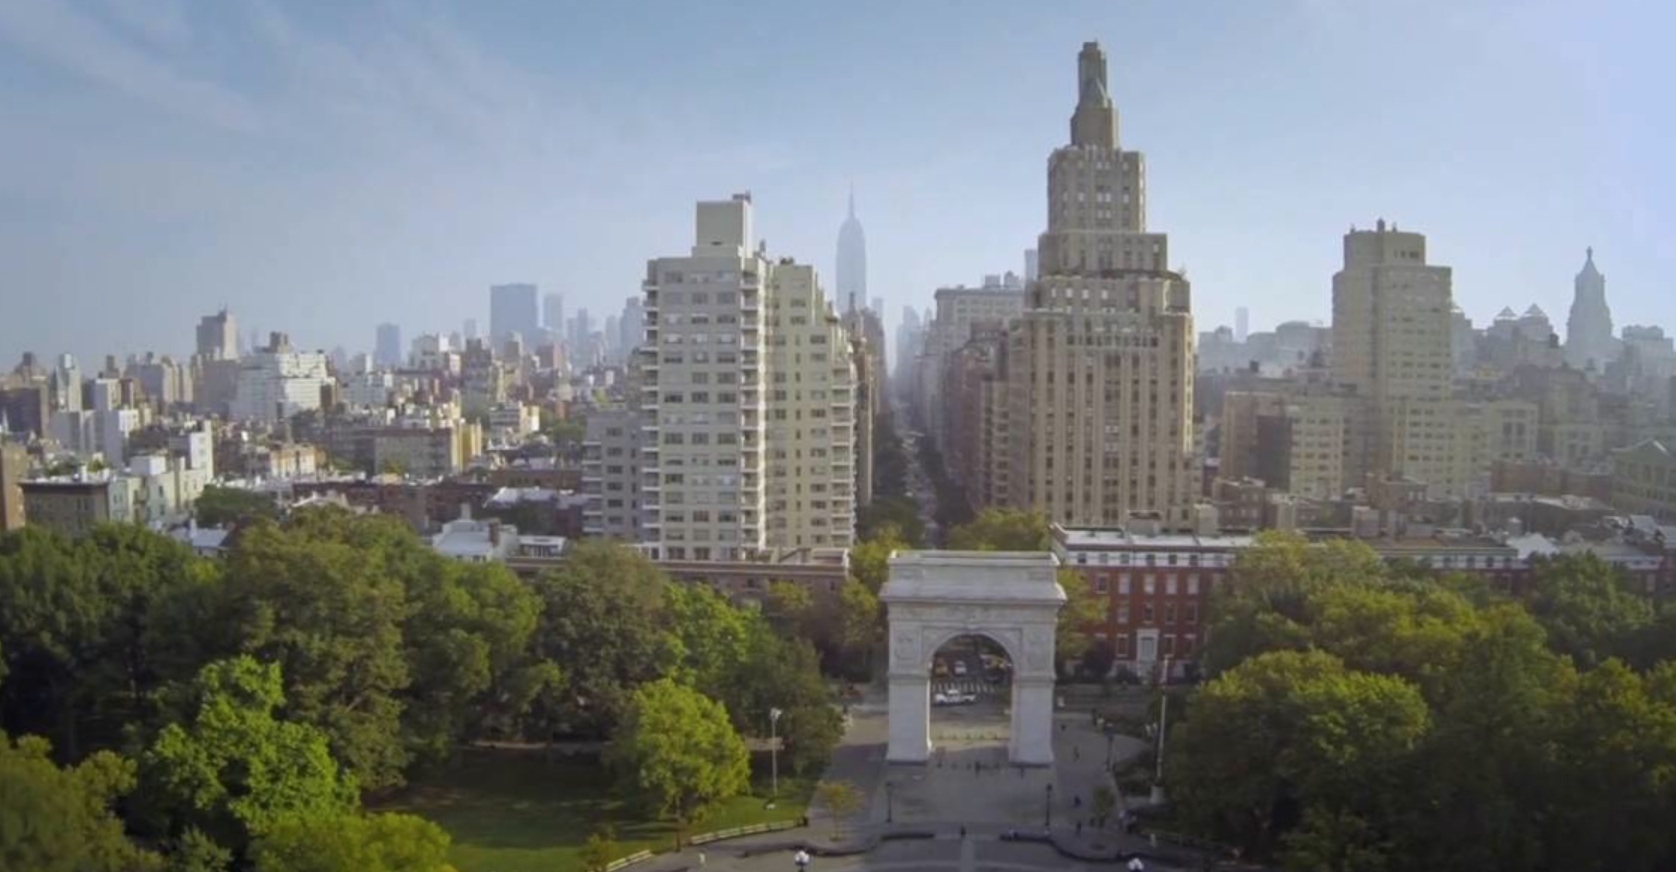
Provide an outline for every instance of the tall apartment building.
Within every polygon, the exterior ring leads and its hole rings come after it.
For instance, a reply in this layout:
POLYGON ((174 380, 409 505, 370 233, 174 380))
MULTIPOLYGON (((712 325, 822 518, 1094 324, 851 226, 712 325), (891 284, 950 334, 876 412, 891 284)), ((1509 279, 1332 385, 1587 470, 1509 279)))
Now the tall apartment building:
POLYGON ((1026 296, 1023 282, 1010 272, 1006 277, 988 277, 980 288, 962 286, 939 288, 935 293, 935 314, 926 328, 922 350, 918 404, 926 413, 925 425, 937 448, 947 454, 952 436, 947 406, 950 401, 947 386, 948 370, 952 355, 966 345, 977 327, 992 328, 996 325, 1005 325, 1024 313, 1026 296))
POLYGON ((541 335, 542 324, 540 311, 538 307, 538 290, 536 284, 519 283, 490 286, 490 331, 491 347, 500 347, 510 335, 516 334, 529 344, 535 343, 541 335))
POLYGON ((1170 526, 1189 524, 1200 475, 1194 464, 1192 427, 1194 341, 1190 286, 1184 276, 1168 268, 1167 236, 1147 229, 1144 155, 1119 147, 1117 114, 1107 89, 1106 56, 1097 43, 1085 43, 1078 57, 1079 99, 1070 122, 1071 141, 1049 157, 1048 224, 1037 245, 1040 279, 1029 288, 1025 312, 1011 327, 1003 361, 1008 395, 1008 501, 1067 524, 1119 524, 1135 513, 1159 513, 1170 526))
POLYGON ((1333 276, 1333 379, 1369 400, 1372 418, 1364 441, 1351 447, 1350 467, 1382 478, 1399 477, 1426 482, 1446 491, 1453 478, 1456 414, 1450 403, 1454 365, 1451 269, 1427 263, 1425 236, 1401 231, 1380 219, 1373 230, 1351 230, 1343 239, 1343 267, 1333 276))
POLYGON ((697 204, 695 243, 688 255, 650 260, 643 288, 646 334, 640 350, 640 412, 643 429, 640 456, 641 544, 655 559, 704 561, 742 559, 768 548, 848 545, 853 537, 854 488, 853 467, 854 374, 849 339, 811 267, 784 259, 772 262, 754 242, 751 198, 745 193, 728 200, 697 204))
POLYGON ((764 326, 768 344, 766 363, 767 384, 766 545, 771 548, 846 547, 853 542, 855 514, 855 460, 856 370, 850 338, 812 266, 783 259, 769 267, 767 319, 764 326))

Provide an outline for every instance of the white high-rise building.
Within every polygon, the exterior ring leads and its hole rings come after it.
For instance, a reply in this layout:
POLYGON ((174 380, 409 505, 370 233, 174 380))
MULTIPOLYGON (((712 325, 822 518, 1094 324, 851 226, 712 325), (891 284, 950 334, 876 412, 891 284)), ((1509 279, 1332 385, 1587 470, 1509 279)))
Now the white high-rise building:
POLYGON ((701 561, 742 559, 776 547, 849 545, 853 538, 853 457, 854 373, 847 336, 812 268, 784 259, 773 263, 754 242, 751 196, 744 194, 696 205, 696 242, 689 255, 650 260, 644 285, 645 339, 640 350, 640 411, 643 428, 640 456, 641 544, 656 559, 701 561))
POLYGON ((268 346, 242 359, 230 412, 231 419, 275 423, 299 412, 321 408, 321 388, 331 381, 326 355, 320 352, 306 352, 293 350, 285 333, 273 333, 268 346))

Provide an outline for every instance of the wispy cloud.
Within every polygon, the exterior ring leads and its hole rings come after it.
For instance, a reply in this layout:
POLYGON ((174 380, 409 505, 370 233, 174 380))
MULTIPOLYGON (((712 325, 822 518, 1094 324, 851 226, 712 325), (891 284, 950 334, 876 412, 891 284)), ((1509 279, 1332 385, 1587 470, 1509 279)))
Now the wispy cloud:
POLYGON ((96 84, 102 85, 183 118, 209 123, 231 130, 252 133, 262 130, 261 115, 248 99, 218 84, 182 73, 157 53, 144 50, 114 34, 105 24, 73 4, 46 0, 11 0, 0 5, 0 40, 23 52, 96 84))

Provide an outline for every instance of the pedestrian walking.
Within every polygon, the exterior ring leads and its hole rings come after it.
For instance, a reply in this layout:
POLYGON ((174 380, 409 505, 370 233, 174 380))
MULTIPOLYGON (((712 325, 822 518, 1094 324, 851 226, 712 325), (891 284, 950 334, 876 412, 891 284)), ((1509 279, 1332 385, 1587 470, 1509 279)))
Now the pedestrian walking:
POLYGON ((705 852, 701 851, 698 854, 698 863, 701 868, 705 866, 707 862, 707 858, 705 852))
POLYGON ((802 872, 809 866, 811 858, 807 851, 799 849, 794 856, 794 861, 799 871, 802 872))
POLYGON ((1073 808, 1080 808, 1082 805, 1082 801, 1079 793, 1078 795, 1074 795, 1074 799, 1073 808))

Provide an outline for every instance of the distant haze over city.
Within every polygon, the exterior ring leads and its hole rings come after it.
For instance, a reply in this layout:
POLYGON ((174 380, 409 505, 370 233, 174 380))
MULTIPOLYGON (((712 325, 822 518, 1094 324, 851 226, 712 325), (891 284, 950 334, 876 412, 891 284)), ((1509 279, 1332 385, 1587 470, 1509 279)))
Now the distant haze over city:
POLYGON ((889 336, 904 305, 927 306, 935 289, 1023 267, 1045 224, 1042 157, 1066 138, 1065 57, 1087 38, 1105 45, 1123 145, 1149 154, 1152 221, 1171 235, 1171 260, 1192 278, 1197 330, 1233 323, 1236 306, 1249 306, 1252 331, 1289 319, 1327 320, 1343 232, 1383 217, 1428 236, 1432 261, 1454 267, 1454 300, 1481 326, 1504 307, 1565 313, 1585 246, 1593 246, 1620 324, 1676 324, 1671 204, 1676 202, 1664 84, 1676 77, 1658 20, 1673 13, 1651 4, 1474 3, 1158 2, 1031 4, 646 4, 632 17, 605 6, 117 3, 20 1, 0 5, 0 351, 9 368, 20 354, 190 353, 196 321, 226 305, 244 330, 286 331, 300 347, 373 350, 377 324, 395 323, 406 337, 488 323, 490 285, 528 282, 601 319, 638 292, 646 261, 689 244, 693 201, 751 190, 770 253, 813 263, 833 289, 837 238, 851 188, 866 235, 867 296, 883 299, 889 336))

